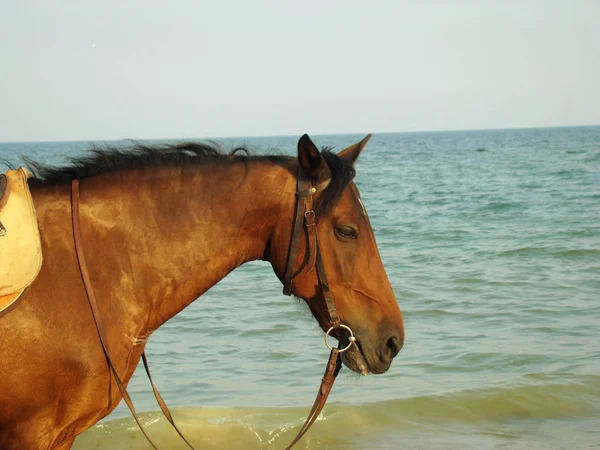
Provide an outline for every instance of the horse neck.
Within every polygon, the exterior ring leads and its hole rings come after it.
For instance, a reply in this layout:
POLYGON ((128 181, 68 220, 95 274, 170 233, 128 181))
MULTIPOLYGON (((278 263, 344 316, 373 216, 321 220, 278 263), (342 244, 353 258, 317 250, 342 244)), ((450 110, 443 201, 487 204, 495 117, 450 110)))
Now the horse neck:
POLYGON ((164 167, 134 171, 128 175, 113 174, 89 180, 88 191, 82 183, 82 214, 87 214, 96 233, 106 235, 106 242, 96 244, 99 252, 114 252, 121 256, 113 256, 122 270, 111 275, 116 288, 130 289, 134 285, 134 299, 126 299, 136 303, 137 321, 145 321, 145 328, 151 332, 183 309, 234 269, 247 261, 263 259, 267 243, 280 214, 283 197, 293 202, 293 179, 284 168, 274 165, 255 163, 247 165, 240 164, 200 166, 185 169, 164 167))

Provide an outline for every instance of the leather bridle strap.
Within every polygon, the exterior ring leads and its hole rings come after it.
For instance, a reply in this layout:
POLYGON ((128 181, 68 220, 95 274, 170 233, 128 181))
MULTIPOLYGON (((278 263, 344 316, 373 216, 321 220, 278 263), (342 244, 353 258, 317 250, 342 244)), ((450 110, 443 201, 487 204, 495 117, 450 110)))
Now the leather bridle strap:
POLYGON ((313 424, 316 420, 321 412, 326 402, 335 380, 342 366, 340 351, 334 348, 331 351, 324 375, 316 398, 305 422, 293 441, 288 446, 285 450, 291 449, 303 436, 313 424))
POLYGON ((315 214, 312 208, 312 195, 325 189, 329 184, 330 180, 327 180, 313 187, 311 180, 299 167, 297 181, 297 202, 296 211, 288 256, 284 282, 283 293, 290 296, 292 292, 292 281, 296 274, 294 271, 296 264, 299 244, 302 233, 303 224, 306 225, 308 240, 308 246, 307 250, 308 256, 308 271, 311 271, 314 266, 317 255, 316 240, 316 231, 315 214))
POLYGON ((164 415, 180 437, 187 445, 187 446, 193 450, 195 450, 194 448, 182 433, 176 424, 172 415, 167 405, 162 396, 154 384, 151 376, 149 367, 145 351, 143 351, 142 356, 143 364, 146 372, 154 394, 155 398, 161 409, 164 415))
POLYGON ((341 324, 329 285, 324 265, 317 241, 316 266, 322 293, 326 306, 329 317, 331 327, 337 327, 341 324))
MULTIPOLYGON (((105 357, 116 382, 118 388, 123 398, 141 431, 152 447, 156 450, 159 450, 148 435, 136 413, 133 403, 111 359, 108 347, 104 340, 105 332, 101 321, 96 298, 92 287, 83 249, 80 221, 79 204, 79 179, 72 180, 71 193, 72 220, 75 248, 80 271, 94 321, 105 357)), ((189 447, 193 450, 195 449, 186 439, 175 424, 171 414, 166 404, 154 384, 150 375, 145 350, 142 354, 143 363, 147 373, 155 396, 163 412, 176 431, 189 447)))
MULTIPOLYGON (((292 280, 302 267, 295 273, 299 243, 302 232, 303 224, 306 230, 307 254, 305 258, 308 273, 316 266, 319 285, 324 299, 331 328, 326 335, 326 339, 332 330, 342 328, 350 329, 341 324, 330 289, 318 241, 312 195, 324 189, 329 185, 330 179, 313 187, 311 179, 299 168, 297 182, 297 199, 296 210, 284 280, 284 294, 291 295, 292 291, 292 280)), ((330 347, 331 351, 324 375, 315 400, 306 420, 296 436, 286 450, 291 449, 302 437, 317 419, 323 408, 331 391, 334 382, 342 366, 341 353, 349 348, 354 341, 354 337, 351 333, 350 344, 344 349, 330 347)))
POLYGON ((296 274, 294 270, 296 265, 298 250, 303 224, 306 229, 307 241, 307 272, 311 272, 316 265, 321 292, 325 301, 331 327, 337 328, 341 323, 333 300, 319 246, 316 230, 316 218, 313 209, 312 195, 324 190, 330 183, 329 179, 313 187, 312 180, 298 167, 297 188, 298 186, 296 210, 284 280, 283 294, 292 295, 292 281, 296 274))

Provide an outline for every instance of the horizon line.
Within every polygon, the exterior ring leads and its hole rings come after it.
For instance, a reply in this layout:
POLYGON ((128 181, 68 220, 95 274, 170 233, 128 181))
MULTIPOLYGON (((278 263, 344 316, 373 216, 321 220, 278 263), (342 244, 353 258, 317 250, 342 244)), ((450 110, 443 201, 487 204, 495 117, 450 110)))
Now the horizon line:
MULTIPOLYGON (((177 141, 198 140, 246 139, 295 137, 295 134, 268 134, 266 135, 249 135, 243 136, 237 135, 221 136, 217 136, 169 138, 146 137, 140 138, 103 138, 81 139, 47 140, 14 140, 0 141, 0 144, 16 144, 39 143, 55 143, 62 142, 66 143, 97 142, 140 141, 166 141, 173 140, 177 141)), ((493 131, 526 130, 540 129, 579 128, 587 128, 600 127, 600 123, 598 124, 543 126, 507 127, 487 128, 453 129, 433 129, 394 131, 361 132, 329 133, 314 133, 309 135, 314 136, 335 136, 352 135, 373 134, 371 135, 396 134, 427 133, 462 132, 493 131)))

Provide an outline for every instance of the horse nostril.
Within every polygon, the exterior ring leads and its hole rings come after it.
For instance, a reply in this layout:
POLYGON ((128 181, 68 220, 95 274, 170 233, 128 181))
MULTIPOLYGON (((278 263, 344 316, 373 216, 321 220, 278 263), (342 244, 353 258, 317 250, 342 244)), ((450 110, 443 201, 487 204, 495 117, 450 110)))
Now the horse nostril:
POLYGON ((390 357, 393 358, 399 353, 402 347, 402 343, 401 342, 397 337, 393 336, 388 339, 386 344, 388 348, 390 351, 390 357))

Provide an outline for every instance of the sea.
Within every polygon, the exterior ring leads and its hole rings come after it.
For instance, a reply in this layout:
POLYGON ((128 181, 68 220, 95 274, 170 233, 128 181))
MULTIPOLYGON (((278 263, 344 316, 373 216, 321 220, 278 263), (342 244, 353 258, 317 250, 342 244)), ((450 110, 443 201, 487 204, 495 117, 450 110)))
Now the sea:
MULTIPOLYGON (((386 374, 361 377, 344 368, 339 376, 326 408, 297 448, 343 450, 396 449, 600 449, 600 126, 587 127, 375 134, 358 161, 356 181, 368 211, 386 270, 405 318, 406 344, 386 374)), ((147 351, 154 378, 180 426, 197 449, 284 449, 302 424, 317 391, 328 354, 321 332, 302 301, 282 295, 282 287, 268 263, 254 262, 242 266, 157 331, 148 342, 147 351)), ((74 450, 134 450, 150 449, 122 404, 108 417, 76 438, 74 450)), ((160 413, 142 368, 138 368, 129 386, 138 412, 160 448, 187 449, 160 413)), ((21 155, 50 164, 65 164, 68 157, 84 154, 93 142, 0 143, 0 157, 19 165, 21 155)), ((298 137, 219 138, 226 147, 245 145, 256 153, 294 154, 298 137)), ((316 144, 341 149, 361 139, 362 135, 313 135, 316 144)), ((130 141, 108 143, 128 145, 130 141)))

